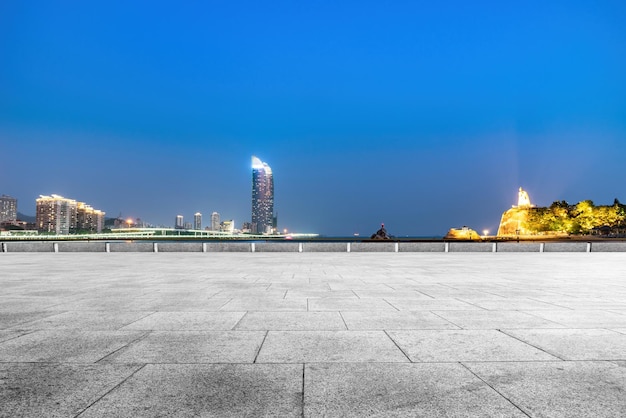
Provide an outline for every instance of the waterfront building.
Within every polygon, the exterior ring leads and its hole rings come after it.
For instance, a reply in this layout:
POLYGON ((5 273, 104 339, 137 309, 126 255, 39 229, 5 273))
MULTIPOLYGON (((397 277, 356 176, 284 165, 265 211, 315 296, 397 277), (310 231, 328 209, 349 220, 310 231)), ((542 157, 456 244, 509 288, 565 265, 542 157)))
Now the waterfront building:
POLYGON ((252 160, 252 211, 251 232, 265 234, 272 233, 275 227, 274 222, 274 189, 273 174, 270 166, 253 155, 252 160))
POLYGON ((201 230, 202 228, 202 214, 198 212, 194 214, 194 230, 201 230))
POLYGON ((93 233, 100 233, 104 227, 105 216, 105 212, 95 209, 83 202, 77 202, 76 217, 76 229, 77 231, 93 233))
POLYGON ((17 220, 17 199, 3 194, 0 197, 0 222, 13 221, 17 220))
POLYGON ((223 232, 231 234, 235 233, 234 232, 234 227, 235 223, 234 220, 226 220, 220 223, 220 231, 223 232))
POLYGON ((215 231, 219 231, 220 229, 220 214, 217 212, 213 212, 211 216, 211 230, 215 231))
POLYGON ((192 230, 193 226, 191 222, 184 222, 183 229, 188 230, 192 230))
POLYGON ((175 225, 175 229, 183 229, 184 225, 184 219, 182 215, 178 215, 176 216, 175 225))
POLYGON ((37 229, 42 232, 61 234, 69 234, 75 227, 77 223, 77 204, 76 200, 64 198, 63 196, 53 194, 50 196, 41 195, 36 201, 36 221, 37 229))

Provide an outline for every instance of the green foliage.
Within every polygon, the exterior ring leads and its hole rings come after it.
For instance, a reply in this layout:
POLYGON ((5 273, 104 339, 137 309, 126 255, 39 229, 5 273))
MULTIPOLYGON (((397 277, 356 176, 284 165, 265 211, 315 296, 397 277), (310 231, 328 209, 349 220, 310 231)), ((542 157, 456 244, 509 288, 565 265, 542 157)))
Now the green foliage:
POLYGON ((591 200, 585 200, 580 202, 575 205, 571 205, 564 201, 554 201, 549 208, 529 208, 528 215, 524 227, 528 230, 535 233, 552 231, 553 232, 563 232, 571 234, 588 234, 593 228, 607 226, 613 228, 626 228, 626 205, 621 204, 616 198, 612 206, 595 206, 591 200))

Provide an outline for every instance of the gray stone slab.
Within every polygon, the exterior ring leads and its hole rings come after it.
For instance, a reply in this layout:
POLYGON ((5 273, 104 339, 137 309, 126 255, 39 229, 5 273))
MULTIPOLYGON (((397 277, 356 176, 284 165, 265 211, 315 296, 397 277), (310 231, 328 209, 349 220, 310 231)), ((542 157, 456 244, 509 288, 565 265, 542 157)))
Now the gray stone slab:
POLYGON ((560 307, 550 303, 538 301, 530 299, 517 299, 507 298, 505 299, 469 299, 464 301, 468 303, 484 309, 497 311, 502 310, 551 310, 560 309, 568 311, 572 310, 565 307, 560 307))
POLYGON ((404 311, 400 312, 394 311, 361 312, 347 311, 342 311, 341 314, 349 330, 381 330, 418 329, 459 329, 455 325, 430 312, 424 311, 404 311))
POLYGON ((615 328, 626 327, 626 315, 622 315, 618 313, 600 310, 569 310, 543 311, 527 311, 534 315, 563 325, 567 327, 576 328, 615 328))
POLYGON ((150 242, 110 242, 110 252, 154 252, 154 243, 150 242))
POLYGON ((396 243, 392 242, 386 242, 368 242, 358 243, 360 242, 351 243, 350 250, 352 252, 384 252, 386 253, 391 252, 395 252, 396 243))
POLYGON ((475 361, 529 361, 558 360, 558 358, 498 331, 494 330, 423 330, 419 331, 389 331, 388 334, 411 360, 415 362, 452 362, 475 361))
POLYGON ((493 243, 487 242, 449 242, 449 252, 493 252, 493 243))
POLYGON ((142 339, 106 358, 105 362, 126 363, 252 363, 261 345, 266 333, 253 331, 155 331, 142 339))
POLYGON ((364 417, 368 416, 391 417, 526 417, 520 411, 462 366, 458 364, 306 364, 305 369, 305 378, 304 417, 364 417))
POLYGON ((587 242, 546 242, 544 248, 544 252, 587 252, 587 242))
POLYGON ((455 299, 429 299, 425 298, 421 299, 415 299, 393 298, 388 297, 384 299, 400 311, 429 311, 452 310, 482 310, 481 308, 463 301, 455 299))
POLYGON ((53 242, 5 242, 6 253, 25 252, 48 252, 50 253, 54 251, 53 242))
POLYGON ((244 315, 244 312, 157 312, 146 316, 124 327, 123 330, 151 330, 170 331, 193 330, 231 330, 241 319, 244 315))
POLYGON ((398 252, 445 252, 445 244, 442 242, 400 242, 398 248, 398 252))
POLYGON ((384 300, 379 298, 325 298, 321 299, 308 299, 308 311, 338 311, 342 310, 357 311, 396 311, 395 308, 384 300))
POLYGON ((502 330, 506 333, 565 360, 621 360, 626 359, 626 335, 622 334, 617 331, 601 329, 540 329, 526 330, 520 329, 516 330, 502 330))
POLYGON ((117 330, 152 313, 139 311, 125 312, 88 312, 70 311, 68 312, 61 312, 55 315, 48 316, 45 318, 20 324, 15 327, 25 330, 67 329, 92 330, 117 330))
POLYGON ((52 364, 0 363, 0 417, 68 417, 77 415, 139 369, 141 365, 98 365, 52 364))
POLYGON ((13 339, 14 339, 31 331, 15 330, 0 330, 0 342, 1 342, 13 339))
POLYGON ((336 312, 248 312, 236 326, 236 330, 346 330, 346 326, 342 319, 340 314, 336 312))
POLYGON ((239 312, 246 311, 307 311, 307 299, 297 299, 293 298, 287 299, 265 298, 233 298, 226 304, 220 308, 223 311, 235 311, 239 312))
POLYGON ((202 252, 203 246, 201 242, 158 242, 157 244, 158 252, 202 252))
POLYGON ((199 300, 187 300, 180 298, 173 297, 162 300, 147 300, 140 305, 142 309, 154 311, 169 312, 205 312, 218 311, 232 299, 231 297, 216 297, 206 298, 199 300))
POLYGON ((255 252, 299 252, 299 244, 292 242, 268 242, 264 243, 255 243, 255 252))
POLYGON ((347 252, 347 243, 329 243, 303 242, 303 252, 347 252))
POLYGON ((147 365, 130 379, 86 410, 82 417, 232 417, 300 417, 302 413, 302 378, 303 372, 302 365, 215 365, 147 365))
POLYGON ((91 331, 69 330, 40 330, 0 343, 0 362, 60 362, 93 363, 99 360, 142 336, 144 332, 130 331, 91 331))
POLYGON ((0 311, 0 329, 5 329, 18 326, 25 323, 31 322, 31 321, 47 317, 52 316, 59 313, 59 311, 45 310, 47 311, 40 310, 36 310, 32 311, 28 310, 26 311, 0 311))
POLYGON ((497 242, 496 245, 496 251, 499 252, 506 253, 513 252, 517 253, 524 252, 539 252, 541 244, 537 242, 519 242, 521 243, 513 242, 497 242))
POLYGON ((357 294, 350 290, 307 290, 297 289, 293 290, 289 289, 291 290, 287 290, 284 297, 287 299, 295 298, 296 299, 309 299, 332 298, 358 298, 357 294))
POLYGON ((519 311, 487 311, 481 310, 451 311, 439 310, 434 313, 440 316, 458 326, 465 329, 488 329, 541 328, 564 328, 564 326, 558 323, 519 311))
POLYGON ((592 242, 591 252, 626 252, 626 242, 592 242))
POLYGON ((622 417, 626 409, 626 368, 607 362, 526 362, 524 363, 468 363, 467 366, 496 390, 531 417, 598 417, 622 417))
POLYGON ((58 242, 58 251, 62 253, 71 252, 71 253, 78 252, 105 252, 106 248, 105 243, 100 241, 88 242, 83 241, 79 242, 58 242))
POLYGON ((244 242, 210 242, 206 244, 206 251, 210 253, 219 252, 251 252, 251 247, 250 243, 244 242))
POLYGON ((405 362, 409 361, 384 332, 380 331, 270 331, 257 358, 257 363, 299 363, 322 362, 405 362))

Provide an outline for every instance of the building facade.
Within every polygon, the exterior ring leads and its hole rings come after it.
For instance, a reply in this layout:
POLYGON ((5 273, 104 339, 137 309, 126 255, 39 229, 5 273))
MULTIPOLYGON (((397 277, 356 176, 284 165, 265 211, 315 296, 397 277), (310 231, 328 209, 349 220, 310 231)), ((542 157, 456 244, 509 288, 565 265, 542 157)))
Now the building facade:
POLYGON ((77 232, 96 233, 101 233, 104 227, 105 217, 105 212, 95 209, 83 202, 77 202, 76 227, 77 232))
POLYGON ((3 194, 0 198, 0 222, 11 221, 17 221, 17 199, 3 194))
POLYGON ((175 225, 175 229, 183 229, 184 227, 184 219, 182 215, 178 215, 176 216, 175 225))
POLYGON ((105 212, 95 209, 83 202, 78 202, 73 199, 64 198, 63 196, 53 194, 50 196, 40 196, 36 201, 36 226, 38 231, 48 233, 54 233, 60 235, 79 232, 96 233, 101 232, 104 226, 105 216, 105 212))
POLYGON ((252 160, 252 210, 251 233, 268 234, 273 233, 277 227, 274 221, 274 187, 273 174, 270 166, 253 155, 252 160))
POLYGON ((202 214, 198 212, 194 214, 194 230, 201 230, 202 228, 202 214))
POLYGON ((220 229, 220 214, 216 212, 213 212, 211 216, 211 230, 214 231, 219 231, 220 229))

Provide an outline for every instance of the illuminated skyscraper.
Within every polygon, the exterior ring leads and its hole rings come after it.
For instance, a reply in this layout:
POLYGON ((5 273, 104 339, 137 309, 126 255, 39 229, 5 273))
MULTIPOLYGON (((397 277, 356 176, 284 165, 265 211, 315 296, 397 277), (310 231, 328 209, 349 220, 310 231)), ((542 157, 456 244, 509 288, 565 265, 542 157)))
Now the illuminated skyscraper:
POLYGON ((275 225, 273 213, 274 213, 274 188, 273 175, 270 166, 263 162, 258 158, 254 156, 252 158, 252 212, 251 233, 271 233, 275 225))
POLYGON ((17 220, 17 201, 16 199, 6 195, 2 195, 0 198, 0 222, 9 221, 13 221, 17 220))

